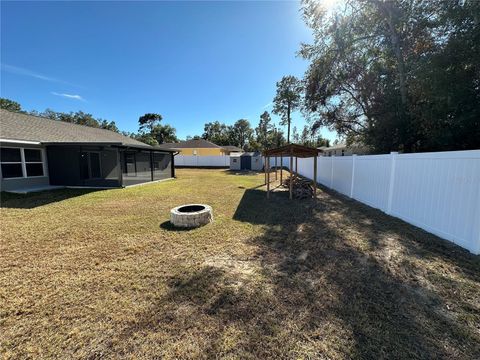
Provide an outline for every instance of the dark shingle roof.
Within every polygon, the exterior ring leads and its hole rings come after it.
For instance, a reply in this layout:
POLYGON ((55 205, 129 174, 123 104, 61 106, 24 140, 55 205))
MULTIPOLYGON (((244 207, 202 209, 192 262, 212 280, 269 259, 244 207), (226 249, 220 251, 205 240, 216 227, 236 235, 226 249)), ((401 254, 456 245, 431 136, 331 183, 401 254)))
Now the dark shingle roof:
POLYGON ((230 145, 226 145, 228 146, 221 146, 223 149, 234 152, 242 152, 244 151, 240 148, 236 146, 230 145))
POLYGON ((6 110, 0 109, 0 139, 31 141, 35 141, 43 143, 112 143, 130 146, 152 148, 146 144, 131 138, 109 130, 96 128, 64 122, 36 116, 12 112, 6 110))
POLYGON ((193 140, 182 141, 178 143, 164 143, 157 146, 166 149, 171 149, 192 148, 219 148, 221 147, 211 142, 204 139, 191 139, 193 140))

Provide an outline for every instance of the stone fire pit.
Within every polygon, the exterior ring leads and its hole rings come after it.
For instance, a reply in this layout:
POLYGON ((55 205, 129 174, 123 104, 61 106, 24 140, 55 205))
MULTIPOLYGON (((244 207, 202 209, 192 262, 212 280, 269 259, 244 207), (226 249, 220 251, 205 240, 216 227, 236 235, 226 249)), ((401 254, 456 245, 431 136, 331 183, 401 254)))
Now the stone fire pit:
POLYGON ((188 204, 173 208, 170 213, 170 221, 175 227, 186 228, 193 228, 205 225, 213 221, 213 212, 211 207, 207 205, 201 204, 188 204))

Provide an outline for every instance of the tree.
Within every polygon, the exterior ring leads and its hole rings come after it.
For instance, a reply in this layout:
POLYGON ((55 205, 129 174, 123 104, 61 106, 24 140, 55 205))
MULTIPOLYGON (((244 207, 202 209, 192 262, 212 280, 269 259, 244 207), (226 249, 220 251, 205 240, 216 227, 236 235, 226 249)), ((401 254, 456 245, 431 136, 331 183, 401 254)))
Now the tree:
POLYGON ((155 127, 159 124, 163 117, 159 114, 153 113, 147 113, 142 116, 140 116, 138 121, 139 125, 139 130, 144 132, 147 131, 151 134, 152 134, 155 127))
POLYGON ((285 76, 276 84, 277 88, 276 96, 273 101, 273 113, 280 115, 282 120, 281 125, 287 125, 287 143, 290 143, 291 112, 296 110, 300 106, 301 100, 302 86, 300 81, 295 76, 285 76))
POLYGON ((303 145, 308 146, 312 146, 310 130, 308 126, 309 125, 305 125, 302 131, 301 138, 300 136, 300 141, 303 145))
POLYGON ((120 133, 120 131, 116 125, 117 124, 113 121, 110 121, 110 122, 104 119, 100 120, 99 121, 100 128, 120 133))
POLYGON ((270 136, 271 138, 272 149, 273 148, 274 148, 282 146, 286 144, 286 139, 285 139, 283 131, 280 130, 276 128, 275 124, 274 126, 270 136))
POLYGON ((133 138, 146 144, 153 146, 158 145, 158 142, 152 134, 145 132, 140 132, 142 133, 133 134, 133 138))
POLYGON ((335 131, 349 142, 363 142, 376 152, 403 151, 429 151, 479 148, 480 142, 480 67, 479 24, 480 1, 455 1, 349 0, 329 15, 316 0, 305 0, 302 7, 305 20, 313 33, 313 44, 303 44, 299 55, 310 62, 305 78, 304 110, 312 121, 312 131, 323 125, 335 131))
POLYGON ((253 134, 253 130, 250 125, 249 121, 245 119, 237 120, 230 130, 230 136, 231 144, 239 146, 243 149, 248 142, 251 138, 253 134))
POLYGON ((296 126, 294 126, 292 130, 292 137, 293 143, 298 143, 296 144, 300 143, 300 137, 297 130, 296 126))
POLYGON ((255 130, 257 137, 256 141, 261 148, 265 150, 271 147, 271 137, 270 135, 273 128, 271 121, 271 117, 267 110, 260 115, 260 119, 258 127, 255 130))
MULTIPOLYGON (((48 108, 42 112, 33 110, 28 113, 31 115, 43 117, 53 120, 67 122, 76 124, 105 129, 119 133, 120 131, 114 121, 110 121, 103 119, 93 117, 93 115, 80 111, 67 113, 57 112, 48 108)), ((2 109, 6 109, 12 111, 23 112, 20 104, 12 100, 0 98, 0 105, 2 109)))
POLYGON ((202 136, 203 139, 210 141, 220 146, 229 145, 229 130, 228 126, 223 123, 218 122, 220 121, 216 121, 214 122, 206 123, 204 127, 204 132, 202 136))
POLYGON ((167 124, 163 125, 156 125, 153 130, 153 131, 150 135, 156 140, 158 144, 178 142, 178 138, 176 136, 176 129, 173 127, 167 124))
POLYGON ((21 110, 21 105, 18 103, 12 100, 4 98, 0 98, 0 108, 3 109, 15 112, 20 112, 21 110))

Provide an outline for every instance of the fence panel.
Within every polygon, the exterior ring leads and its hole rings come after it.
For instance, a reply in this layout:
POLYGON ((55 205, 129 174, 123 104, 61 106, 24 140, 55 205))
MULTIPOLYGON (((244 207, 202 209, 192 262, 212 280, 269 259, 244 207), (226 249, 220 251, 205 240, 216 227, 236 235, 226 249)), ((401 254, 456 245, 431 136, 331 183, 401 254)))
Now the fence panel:
POLYGON ((317 181, 322 184, 329 187, 331 186, 332 176, 331 178, 332 162, 332 157, 319 157, 317 161, 318 161, 317 166, 317 181))
POLYGON ((391 167, 391 155, 372 155, 370 156, 357 156, 356 159, 353 198, 371 206, 385 211, 387 210, 389 191, 389 186, 391 167))
POLYGON ((175 155, 175 165, 178 166, 204 167, 230 167, 230 156, 211 156, 179 155, 175 155))
POLYGON ((347 157, 331 157, 333 169, 332 174, 332 188, 337 191, 345 195, 350 196, 352 178, 352 174, 353 166, 352 168, 353 157, 349 156, 347 157))
POLYGON ((464 247, 475 253, 480 253, 480 151, 460 151, 456 152, 447 152, 416 154, 404 154, 396 156, 395 167, 395 175, 391 214, 464 247))

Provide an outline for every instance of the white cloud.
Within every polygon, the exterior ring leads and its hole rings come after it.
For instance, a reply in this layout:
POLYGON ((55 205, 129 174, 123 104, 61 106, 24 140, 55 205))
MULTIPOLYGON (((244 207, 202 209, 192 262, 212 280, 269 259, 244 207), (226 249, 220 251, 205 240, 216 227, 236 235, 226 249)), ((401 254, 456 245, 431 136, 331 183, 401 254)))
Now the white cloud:
POLYGON ((72 84, 65 81, 47 76, 25 68, 15 66, 2 63, 1 66, 1 70, 7 72, 14 74, 32 77, 40 80, 59 83, 77 86, 77 85, 72 84))
POLYGON ((270 107, 274 104, 271 102, 267 103, 267 104, 263 106, 263 109, 265 109, 270 107))
POLYGON ((66 98, 73 99, 81 101, 86 101, 82 96, 75 94, 68 94, 64 93, 50 92, 54 95, 66 98))

